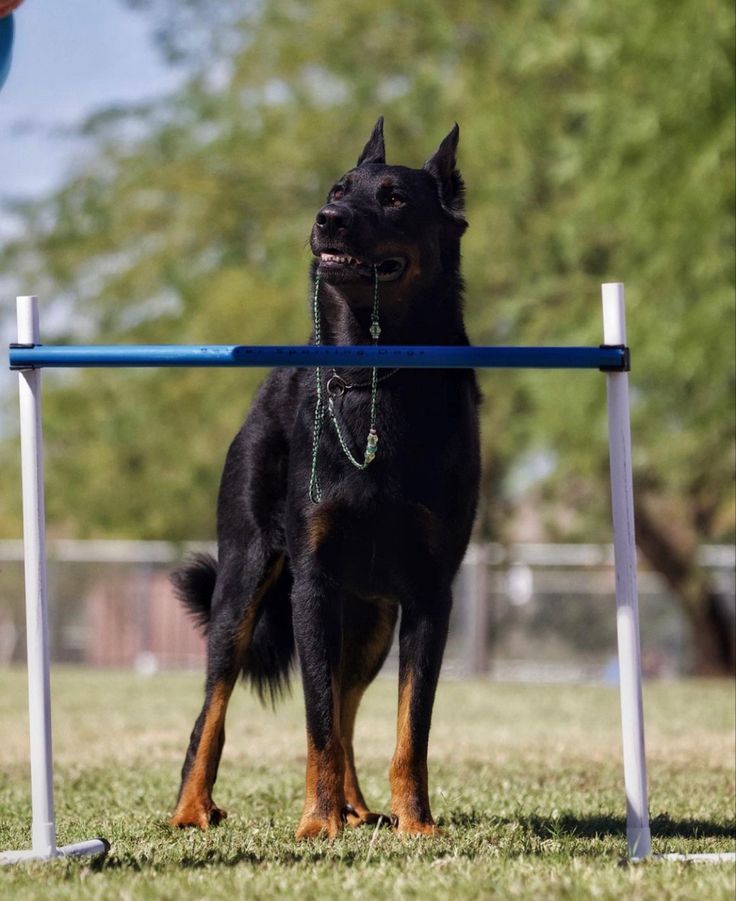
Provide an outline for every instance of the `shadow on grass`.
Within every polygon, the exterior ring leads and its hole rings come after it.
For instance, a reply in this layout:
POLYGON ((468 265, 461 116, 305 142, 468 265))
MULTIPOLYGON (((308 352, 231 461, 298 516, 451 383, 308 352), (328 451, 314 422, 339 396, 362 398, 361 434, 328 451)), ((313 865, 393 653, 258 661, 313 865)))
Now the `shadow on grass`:
MULTIPOLYGON (((185 869, 202 869, 214 866, 234 867, 242 864, 261 865, 266 862, 273 862, 272 858, 267 855, 246 851, 233 853, 229 852, 203 851, 201 856, 186 856, 164 862, 140 858, 130 854, 116 855, 113 848, 113 855, 89 865, 95 871, 111 871, 120 870, 137 872, 174 867, 185 869)), ((293 864, 302 859, 293 854, 293 864)), ((279 855, 280 862, 284 855, 279 855)))
MULTIPOLYGON (((176 868, 195 870, 217 867, 234 867, 246 864, 256 867, 267 865, 294 866, 324 862, 328 859, 333 859, 330 846, 323 846, 321 842, 316 847, 305 846, 302 853, 287 851, 283 849, 257 852, 248 850, 234 851, 203 850, 201 855, 190 854, 165 861, 159 860, 142 859, 131 854, 115 855, 103 860, 90 864, 90 868, 96 871, 109 870, 119 870, 141 872, 150 870, 176 868)), ((349 866, 366 857, 364 852, 347 853, 343 851, 339 857, 339 863, 349 866)))
MULTIPOLYGON (((91 865, 92 870, 125 870, 138 872, 170 866, 193 870, 215 867, 234 867, 245 864, 257 867, 267 864, 277 864, 288 867, 334 860, 334 846, 324 841, 292 844, 281 841, 271 848, 237 848, 230 844, 228 848, 202 847, 197 851, 187 850, 181 856, 167 855, 163 846, 161 857, 151 857, 129 852, 116 853, 91 865)), ((520 828, 526 835, 543 841, 547 839, 569 840, 602 839, 610 836, 626 838, 626 822, 624 817, 604 814, 584 817, 565 811, 556 816, 535 814, 504 817, 474 811, 452 813, 439 821, 438 825, 455 830, 478 830, 488 833, 487 839, 492 845, 498 833, 510 827, 520 828)), ((700 819, 676 819, 662 813, 651 821, 653 838, 715 839, 736 837, 736 828, 731 825, 700 819)), ((339 853, 339 863, 348 866, 366 858, 366 848, 342 849, 339 853)), ((392 849, 384 845, 375 855, 377 860, 403 856, 402 844, 392 849)), ((441 857, 451 849, 435 847, 441 857)), ((509 848, 509 856, 516 856, 509 848)), ((162 835, 162 846, 166 844, 162 835)))
MULTIPOLYGON (((602 814, 591 816, 580 816, 565 811, 556 816, 535 814, 512 817, 498 817, 473 812, 468 814, 449 815, 448 824, 457 827, 508 826, 516 824, 539 838, 562 837, 592 838, 613 835, 626 837, 626 821, 624 816, 602 814)), ((651 836, 662 838, 736 838, 736 826, 700 819, 675 819, 664 813, 651 819, 651 836)))
MULTIPOLYGON (((273 844, 255 845, 248 840, 248 826, 238 832, 227 822, 204 834, 197 831, 173 831, 166 825, 159 825, 156 850, 152 853, 150 840, 146 849, 139 851, 127 842, 117 845, 113 840, 111 854, 105 858, 97 858, 89 867, 95 870, 121 870, 139 872, 168 869, 172 867, 193 870, 205 869, 211 867, 234 867, 245 864, 256 867, 276 864, 288 867, 322 862, 335 858, 335 845, 322 839, 311 842, 295 842, 282 836, 274 837, 273 844), (197 841, 185 848, 178 847, 177 837, 193 836, 197 841), (218 846, 216 842, 220 835, 226 842, 225 846, 218 846)), ((350 865, 365 856, 364 850, 357 848, 353 850, 340 848, 339 861, 350 865)))

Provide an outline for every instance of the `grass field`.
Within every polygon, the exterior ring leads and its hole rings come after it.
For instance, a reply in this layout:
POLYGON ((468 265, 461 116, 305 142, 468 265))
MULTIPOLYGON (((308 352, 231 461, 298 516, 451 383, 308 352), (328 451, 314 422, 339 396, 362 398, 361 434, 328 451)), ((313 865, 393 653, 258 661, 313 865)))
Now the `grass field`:
MULTIPOLYGON (((224 824, 205 833, 171 830, 166 823, 175 795, 182 754, 200 699, 201 677, 190 674, 164 674, 147 678, 121 673, 58 669, 52 676, 58 831, 61 844, 102 835, 113 845, 105 862, 62 861, 0 869, 0 899, 110 899, 321 898, 547 898, 733 899, 736 889, 734 866, 653 862, 636 866, 621 865, 625 854, 624 813, 617 694, 612 688, 505 685, 448 681, 440 686, 430 750, 430 776, 434 815, 446 829, 443 838, 402 840, 386 829, 348 831, 335 842, 295 843, 293 833, 302 800, 304 747, 302 702, 298 691, 274 716, 243 690, 236 692, 228 721, 228 738, 215 797, 231 814, 224 824)), ((654 846, 657 853, 734 850, 734 687, 732 683, 692 682, 648 685, 645 696, 654 846)), ((0 849, 30 847, 30 821, 25 672, 0 670, 0 849)), ((371 688, 359 718, 356 747, 365 794, 377 810, 388 803, 387 770, 394 740, 395 682, 382 678, 371 688)))

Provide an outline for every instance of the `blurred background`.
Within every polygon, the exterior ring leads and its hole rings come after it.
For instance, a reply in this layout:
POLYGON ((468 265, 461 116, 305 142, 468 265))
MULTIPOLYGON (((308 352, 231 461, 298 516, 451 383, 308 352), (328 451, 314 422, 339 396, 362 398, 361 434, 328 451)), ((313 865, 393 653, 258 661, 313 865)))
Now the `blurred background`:
MULTIPOLYGON (((470 226, 463 245, 467 328, 475 344, 597 344, 601 342, 600 282, 625 281, 632 375, 635 498, 640 562, 643 662, 647 676, 733 675, 735 659, 734 5, 729 1, 459 0, 272 0, 208 3, 198 0, 27 0, 16 12, 15 61, 0 99, 0 328, 3 347, 14 338, 14 296, 33 292, 42 299, 44 340, 77 343, 303 343, 310 330, 307 277, 310 222, 336 176, 352 166, 379 113, 385 115, 388 161, 418 167, 457 120, 470 226)), ((191 545, 213 540, 216 491, 224 455, 263 374, 249 370, 49 371, 44 381, 53 660, 154 670, 202 665, 202 646, 167 589, 166 573, 191 545)), ((458 580, 447 670, 457 675, 482 672, 501 679, 617 680, 604 380, 596 373, 481 371, 484 474, 476 534, 458 580)), ((24 655, 20 489, 15 379, 2 367, 0 388, 0 664, 20 662, 24 655)))

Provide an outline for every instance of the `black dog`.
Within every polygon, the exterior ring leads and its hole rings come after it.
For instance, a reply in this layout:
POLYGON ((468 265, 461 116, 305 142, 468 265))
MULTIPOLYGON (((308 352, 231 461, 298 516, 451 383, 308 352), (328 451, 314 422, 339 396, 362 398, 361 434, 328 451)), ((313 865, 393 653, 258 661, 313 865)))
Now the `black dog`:
MULTIPOLYGON (((370 369, 320 373, 322 398, 331 400, 343 439, 318 403, 315 369, 277 369, 263 383, 246 422, 229 448, 218 499, 218 562, 202 556, 172 576, 179 595, 208 634, 206 701, 190 738, 173 825, 206 827, 225 816, 211 797, 224 741, 224 721, 229 696, 240 673, 274 699, 287 682, 296 644, 306 703, 307 731, 306 801, 296 837, 336 836, 344 826, 378 821, 364 800, 355 770, 352 742, 355 717, 362 695, 385 661, 401 609, 397 743, 390 769, 392 824, 402 833, 436 833, 428 798, 427 751, 432 707, 448 629, 452 582, 464 554, 475 514, 479 479, 478 390, 472 370, 380 370, 375 384, 370 369), (345 447, 359 454, 375 409, 376 459, 358 469, 346 456, 345 447)), ((332 189, 312 228, 312 283, 320 286, 315 302, 323 344, 369 344, 376 339, 374 308, 378 299, 381 344, 468 345, 461 312, 460 239, 467 225, 463 213, 463 184, 455 163, 459 131, 456 125, 421 170, 386 165, 381 118, 356 164, 332 189)))

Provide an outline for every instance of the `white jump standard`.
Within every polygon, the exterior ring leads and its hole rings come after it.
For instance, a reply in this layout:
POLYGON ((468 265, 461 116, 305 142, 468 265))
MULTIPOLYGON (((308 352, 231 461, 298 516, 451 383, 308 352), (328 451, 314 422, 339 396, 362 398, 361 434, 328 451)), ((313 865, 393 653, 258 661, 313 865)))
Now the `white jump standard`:
MULTIPOLYGON (((637 859, 649 856, 651 851, 641 678, 640 641, 631 448, 628 372, 608 372, 607 381, 609 450, 614 547, 620 695, 623 738, 624 771, 627 806, 627 842, 630 858, 637 859)), ((604 329, 604 344, 627 346, 623 283, 609 283, 602 286, 604 329)))
POLYGON ((32 849, 0 853, 0 863, 107 852, 109 845, 103 838, 64 847, 57 847, 52 778, 52 746, 51 733, 41 403, 41 369, 45 367, 151 366, 330 366, 351 365, 412 368, 472 368, 505 367, 599 369, 606 372, 616 581, 618 647, 627 814, 627 846, 630 859, 644 859, 651 853, 643 721, 628 383, 628 351, 626 344, 623 284, 603 284, 604 345, 599 348, 427 347, 318 347, 180 346, 46 347, 40 344, 37 298, 18 297, 18 343, 10 347, 10 367, 19 372, 26 594, 32 799, 32 849))
MULTIPOLYGON (((47 587, 43 447, 41 411, 41 371, 32 369, 19 372, 20 426, 23 500, 27 651, 32 802, 32 849, 0 853, 0 864, 32 860, 45 860, 70 856, 105 854, 109 848, 107 841, 99 838, 61 847, 57 846, 53 789, 51 718, 48 636, 47 587)), ((37 298, 20 296, 17 300, 17 342, 31 345, 39 343, 39 321, 37 298)))

